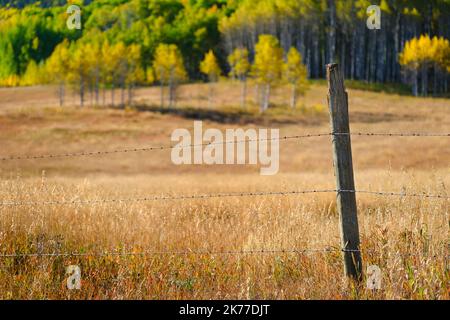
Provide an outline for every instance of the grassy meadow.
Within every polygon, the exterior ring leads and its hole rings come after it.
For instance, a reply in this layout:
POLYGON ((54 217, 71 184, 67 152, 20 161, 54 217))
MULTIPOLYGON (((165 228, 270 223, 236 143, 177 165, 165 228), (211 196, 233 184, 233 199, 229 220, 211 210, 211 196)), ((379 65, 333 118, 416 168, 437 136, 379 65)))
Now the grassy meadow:
MULTIPOLYGON (((359 286, 346 284, 339 247, 339 220, 335 207, 335 193, 324 194, 282 195, 216 198, 191 200, 102 202, 91 204, 0 206, 0 254, 38 254, 34 256, 0 257, 0 299, 446 299, 450 299, 449 242, 450 199, 394 197, 357 194, 358 213, 364 266, 378 265, 382 272, 382 289, 374 291, 366 289, 365 281, 359 286), (67 290, 65 267, 79 264, 82 274, 82 290, 67 290), (45 256, 38 253, 100 253, 123 252, 135 254, 91 256, 45 256), (227 254, 227 251, 248 251, 287 250, 283 252, 227 254), (138 255, 145 251, 152 254, 138 255)), ((243 110, 234 106, 239 99, 240 88, 238 83, 226 82, 216 85, 214 102, 208 103, 208 84, 189 84, 180 86, 176 111, 159 110, 159 88, 142 88, 135 91, 135 107, 111 108, 87 105, 82 109, 77 107, 77 96, 68 97, 66 106, 60 109, 54 87, 44 86, 0 89, 0 157, 116 150, 168 145, 172 131, 178 128, 192 129, 194 117, 204 119, 204 127, 217 128, 223 131, 228 128, 280 128, 280 136, 329 132, 326 85, 321 82, 313 83, 295 111, 287 107, 289 92, 287 88, 279 88, 273 93, 272 106, 265 115, 260 115, 253 104, 254 90, 249 86, 248 109, 243 110)), ((203 194, 227 192, 264 192, 321 189, 335 189, 330 136, 280 141, 280 172, 274 176, 260 176, 258 166, 213 165, 174 166, 170 159, 170 150, 123 153, 93 156, 0 161, 0 202, 30 202, 75 201, 203 194)), ((352 143, 356 190, 421 193, 450 195, 450 150, 448 137, 375 137, 353 136, 352 143)), ((352 132, 425 132, 448 133, 450 129, 450 99, 426 98, 348 89, 351 127, 352 132)), ((105 102, 109 105, 111 97, 108 91, 105 102)))

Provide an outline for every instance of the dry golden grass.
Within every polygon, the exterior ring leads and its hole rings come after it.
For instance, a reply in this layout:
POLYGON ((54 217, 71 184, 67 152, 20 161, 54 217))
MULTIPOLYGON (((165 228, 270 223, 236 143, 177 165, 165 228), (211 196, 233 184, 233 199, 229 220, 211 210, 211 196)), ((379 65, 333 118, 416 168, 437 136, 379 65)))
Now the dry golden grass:
MULTIPOLYGON (((230 251, 272 249, 277 250, 335 248, 330 252, 251 254, 186 254, 161 254, 138 256, 0 258, 0 298, 103 299, 211 299, 315 299, 449 299, 448 239, 450 200, 443 199, 383 197, 357 194, 364 267, 376 263, 383 272, 382 290, 375 292, 345 284, 339 251, 339 231, 334 194, 310 195, 223 198, 186 201, 159 201, 38 206, 0 207, 0 249, 2 253, 140 251, 230 251), (65 266, 78 264, 82 271, 82 289, 78 291, 66 289, 65 266)), ((158 195, 196 194, 241 191, 279 191, 319 189, 334 189, 330 137, 322 137, 281 142, 280 174, 262 178, 255 166, 175 166, 171 164, 169 150, 88 157, 7 161, 0 168, 1 201, 37 202, 131 198, 158 195)), ((0 89, 0 156, 106 150, 169 144, 171 131, 176 128, 192 128, 194 121, 174 115, 129 110, 58 108, 51 88, 0 89)), ((357 189, 447 194, 450 183, 450 151, 448 138, 354 137, 352 141, 356 184, 357 189)), ((349 90, 352 131, 377 132, 448 132, 450 128, 450 100, 417 98, 349 90)), ((207 120, 204 126, 222 129, 239 126, 280 128, 281 135, 328 132, 328 115, 316 105, 326 106, 326 87, 314 84, 302 101, 303 111, 274 111, 259 121, 227 124, 207 120)), ((187 85, 181 88, 179 106, 206 107, 205 86, 187 85)), ((233 83, 217 86, 216 108, 221 109, 239 101, 239 87, 233 83)), ((158 88, 137 90, 136 100, 142 103, 159 103, 158 88)), ((288 94, 280 89, 274 95, 275 104, 280 105, 288 94)))

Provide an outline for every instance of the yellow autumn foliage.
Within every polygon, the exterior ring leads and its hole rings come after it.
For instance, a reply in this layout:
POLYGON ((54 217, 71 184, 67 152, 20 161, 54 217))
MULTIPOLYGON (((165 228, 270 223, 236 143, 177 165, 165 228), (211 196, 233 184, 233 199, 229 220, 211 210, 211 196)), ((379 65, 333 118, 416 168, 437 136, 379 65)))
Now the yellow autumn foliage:
POLYGON ((277 83, 281 78, 283 66, 283 50, 280 46, 278 39, 271 35, 261 35, 258 42, 255 47, 255 59, 252 72, 257 82, 261 84, 272 85, 277 83))
POLYGON ((231 68, 230 72, 230 76, 234 78, 243 79, 245 78, 250 70, 249 53, 247 49, 243 48, 236 48, 228 57, 228 62, 231 68))
POLYGON ((442 37, 434 37, 432 38, 428 35, 422 35, 418 38, 414 38, 406 42, 405 46, 402 52, 399 56, 399 64, 408 68, 416 70, 424 65, 433 63, 447 71, 450 67, 450 41, 442 37))
POLYGON ((210 50, 205 56, 203 61, 201 62, 200 67, 200 71, 208 76, 209 80, 213 82, 217 80, 221 74, 221 69, 218 63, 217 59, 212 50, 210 50))
POLYGON ((156 79, 162 83, 166 83, 170 80, 173 81, 177 80, 178 81, 187 79, 187 74, 184 65, 183 58, 177 46, 173 44, 160 44, 157 48, 155 53, 153 65, 153 69, 155 73, 156 79))

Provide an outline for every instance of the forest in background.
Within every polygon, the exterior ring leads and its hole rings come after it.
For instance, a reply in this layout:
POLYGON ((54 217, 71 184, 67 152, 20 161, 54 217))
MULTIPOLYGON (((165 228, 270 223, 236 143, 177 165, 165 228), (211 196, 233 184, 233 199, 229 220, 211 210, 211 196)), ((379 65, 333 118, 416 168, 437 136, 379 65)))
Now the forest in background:
MULTIPOLYGON (((378 1, 352 0, 130 0, 64 1, 60 0, 40 1, 0 1, 0 85, 26 85, 49 82, 62 83, 69 82, 78 83, 77 87, 89 87, 79 82, 87 82, 87 67, 97 92, 100 82, 109 88, 117 86, 128 87, 153 82, 175 86, 175 82, 189 80, 217 80, 217 76, 231 74, 233 78, 264 77, 253 69, 247 69, 243 76, 236 73, 230 62, 233 54, 242 51, 249 64, 257 65, 257 47, 262 35, 272 35, 278 42, 265 41, 275 47, 280 47, 285 61, 292 47, 300 53, 300 63, 305 63, 308 78, 324 78, 325 64, 332 61, 340 64, 346 78, 381 83, 404 83, 412 86, 414 94, 426 95, 447 93, 450 67, 450 52, 448 42, 450 30, 450 0, 384 0, 378 1), (155 64, 161 44, 176 46, 173 65, 182 64, 183 70, 177 69, 179 77, 158 75, 155 64), (68 3, 78 4, 82 10, 82 30, 69 30, 66 25, 68 3), (381 7, 381 30, 370 30, 366 27, 367 9, 372 3, 381 7), (71 77, 62 79, 56 74, 44 77, 46 64, 66 75, 65 66, 62 60, 71 60, 78 69, 71 77), (211 51, 220 71, 211 73, 200 68, 211 51), (116 65, 116 74, 112 71, 102 76, 102 64, 116 65), (97 63, 89 63, 88 55, 97 56, 97 63), (112 61, 114 56, 118 58, 128 55, 126 61, 112 61)), ((280 73, 290 68, 279 68, 275 70, 262 70, 272 77, 271 73, 280 73)), ((261 81, 266 84, 275 82, 267 77, 261 81)), ((167 60, 168 50, 165 56, 160 54, 161 60, 167 60)))

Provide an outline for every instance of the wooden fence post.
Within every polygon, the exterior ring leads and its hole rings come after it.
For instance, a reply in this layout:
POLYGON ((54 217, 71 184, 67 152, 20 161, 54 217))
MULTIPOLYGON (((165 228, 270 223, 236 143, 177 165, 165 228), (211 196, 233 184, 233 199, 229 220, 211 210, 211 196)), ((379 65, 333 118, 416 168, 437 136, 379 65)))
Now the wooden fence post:
POLYGON ((352 158, 350 129, 349 128, 348 97, 344 85, 344 81, 337 64, 327 64, 328 98, 328 102, 330 114, 333 148, 333 158, 337 189, 337 208, 340 219, 340 233, 345 275, 354 279, 360 281, 362 277, 362 263, 361 254, 359 250, 360 244, 356 202, 352 158))

